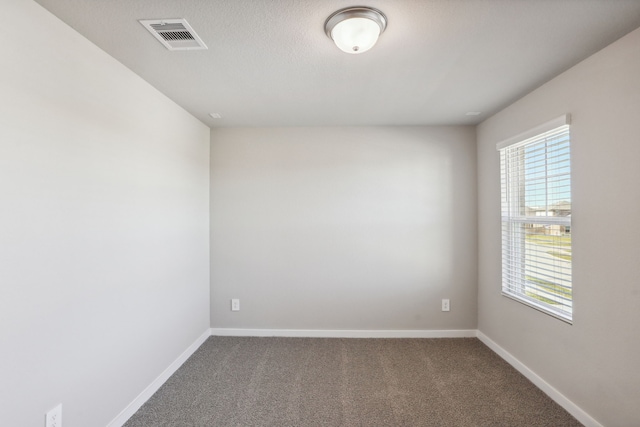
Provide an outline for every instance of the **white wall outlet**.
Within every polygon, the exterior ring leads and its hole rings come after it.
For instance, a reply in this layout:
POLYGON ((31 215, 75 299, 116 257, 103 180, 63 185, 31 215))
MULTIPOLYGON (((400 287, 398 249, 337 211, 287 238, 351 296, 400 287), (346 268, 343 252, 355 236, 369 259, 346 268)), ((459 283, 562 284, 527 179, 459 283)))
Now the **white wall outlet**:
POLYGON ((442 299, 442 310, 443 312, 447 312, 450 311, 450 300, 448 299, 442 299))
POLYGON ((57 405, 57 406, 46 413, 46 418, 45 427, 62 427, 62 404, 57 405))
POLYGON ((231 311, 240 311, 240 303, 239 299, 231 299, 231 311))

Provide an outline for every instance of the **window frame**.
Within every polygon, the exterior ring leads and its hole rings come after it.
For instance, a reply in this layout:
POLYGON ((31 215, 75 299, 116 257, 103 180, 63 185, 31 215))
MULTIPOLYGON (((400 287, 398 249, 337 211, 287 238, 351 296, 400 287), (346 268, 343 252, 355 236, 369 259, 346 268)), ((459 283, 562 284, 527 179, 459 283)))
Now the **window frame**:
MULTIPOLYGON (((563 234, 572 229, 570 209, 568 216, 548 216, 549 208, 549 183, 553 181, 554 175, 549 172, 550 159, 547 154, 549 141, 553 141, 553 136, 560 132, 568 137, 566 159, 568 171, 561 175, 567 183, 570 203, 571 203, 571 152, 570 115, 566 114, 555 119, 496 144, 500 156, 501 208, 501 257, 502 269, 501 287, 502 295, 549 315, 571 324, 573 323, 573 284, 571 267, 554 268, 547 285, 527 275, 541 258, 534 248, 527 251, 527 224, 547 227, 554 226, 563 227, 563 234), (525 199, 526 185, 534 180, 528 173, 525 147, 536 149, 544 146, 544 191, 536 190, 544 195, 546 216, 537 216, 527 212, 527 204, 525 199), (542 294, 532 295, 527 289, 541 290, 542 294), (545 295, 557 302, 551 303, 543 300, 545 295), (570 291, 566 293, 567 271, 570 291), (519 164, 515 168, 508 162, 515 162, 519 164), (562 288, 562 294, 557 290, 562 288)), ((568 246, 561 249, 571 252, 572 244, 571 239, 568 246)))

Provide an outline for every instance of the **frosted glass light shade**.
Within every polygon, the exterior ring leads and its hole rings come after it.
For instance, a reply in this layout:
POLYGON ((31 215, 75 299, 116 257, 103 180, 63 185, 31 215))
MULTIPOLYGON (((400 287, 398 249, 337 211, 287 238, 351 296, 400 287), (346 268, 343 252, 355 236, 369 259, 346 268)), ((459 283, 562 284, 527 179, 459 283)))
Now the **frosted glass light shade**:
POLYGON ((353 54, 357 54, 365 52, 373 47, 376 43, 380 34, 386 29, 386 17, 379 11, 375 9, 362 7, 353 7, 340 10, 331 15, 327 20, 325 24, 325 30, 328 36, 334 41, 338 48, 347 53, 353 54))
POLYGON ((380 28, 378 24, 366 18, 351 18, 338 23, 331 32, 331 36, 338 48, 347 53, 356 54, 365 52, 373 47, 377 41, 380 34, 380 28))

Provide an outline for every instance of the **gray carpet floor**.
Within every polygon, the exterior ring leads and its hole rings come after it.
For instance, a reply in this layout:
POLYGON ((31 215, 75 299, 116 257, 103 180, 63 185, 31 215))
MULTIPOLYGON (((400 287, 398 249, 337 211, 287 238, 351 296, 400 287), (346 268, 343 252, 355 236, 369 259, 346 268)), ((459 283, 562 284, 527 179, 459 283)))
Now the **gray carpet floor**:
POLYGON ((579 422, 476 338, 446 339, 350 339, 210 337, 194 354, 125 425, 125 427, 208 426, 500 426, 552 427, 581 426, 579 422))

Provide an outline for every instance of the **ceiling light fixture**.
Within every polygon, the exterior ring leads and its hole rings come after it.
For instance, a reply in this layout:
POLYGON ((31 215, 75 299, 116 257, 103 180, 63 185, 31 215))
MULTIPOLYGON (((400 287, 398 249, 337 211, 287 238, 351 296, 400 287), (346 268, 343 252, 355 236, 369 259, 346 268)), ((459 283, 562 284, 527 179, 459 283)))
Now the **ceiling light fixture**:
POLYGON ((325 23, 325 31, 328 37, 334 41, 338 48, 347 53, 354 54, 359 54, 365 52, 373 47, 377 41, 379 36, 385 30, 387 23, 387 18, 382 12, 376 9, 367 7, 352 7, 338 10, 330 16, 325 23))

